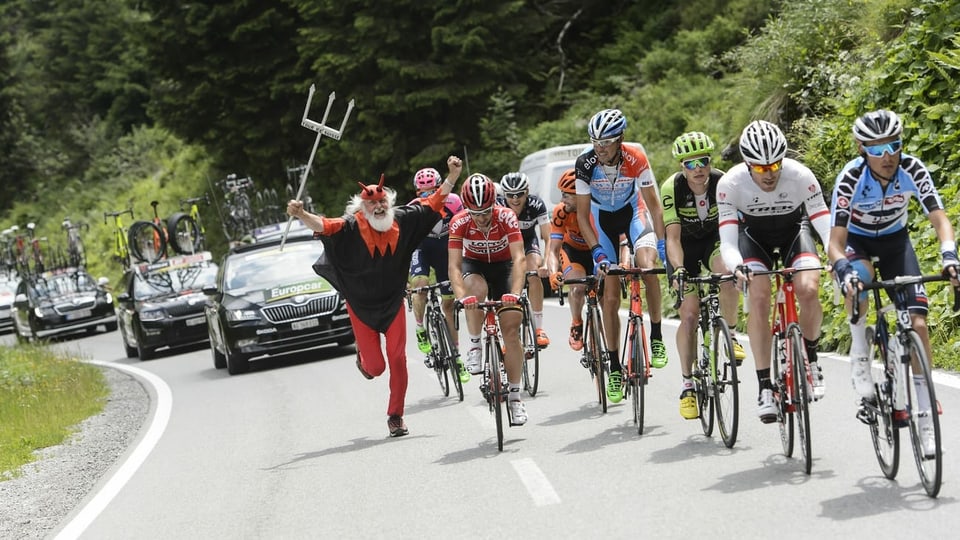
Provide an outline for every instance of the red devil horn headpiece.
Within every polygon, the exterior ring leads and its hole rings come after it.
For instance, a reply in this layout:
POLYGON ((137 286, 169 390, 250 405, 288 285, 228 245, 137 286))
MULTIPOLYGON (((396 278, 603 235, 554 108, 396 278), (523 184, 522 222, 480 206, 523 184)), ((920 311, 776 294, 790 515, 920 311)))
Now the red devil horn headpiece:
POLYGON ((378 201, 383 199, 387 196, 386 191, 383 187, 385 177, 382 172, 378 184, 365 185, 359 182, 358 183, 361 189, 360 195, 362 200, 378 201))

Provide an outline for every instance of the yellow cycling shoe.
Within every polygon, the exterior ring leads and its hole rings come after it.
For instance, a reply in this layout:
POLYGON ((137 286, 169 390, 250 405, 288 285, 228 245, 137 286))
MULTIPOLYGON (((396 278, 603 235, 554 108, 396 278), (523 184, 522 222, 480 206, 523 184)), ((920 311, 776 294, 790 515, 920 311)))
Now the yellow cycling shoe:
POLYGON ((680 397, 680 405, 679 407, 681 416, 685 419, 695 419, 699 417, 699 413, 695 389, 690 388, 683 391, 680 397))
POLYGON ((732 339, 733 347, 733 351, 735 359, 738 365, 739 366, 746 357, 746 353, 744 349, 735 337, 732 339))

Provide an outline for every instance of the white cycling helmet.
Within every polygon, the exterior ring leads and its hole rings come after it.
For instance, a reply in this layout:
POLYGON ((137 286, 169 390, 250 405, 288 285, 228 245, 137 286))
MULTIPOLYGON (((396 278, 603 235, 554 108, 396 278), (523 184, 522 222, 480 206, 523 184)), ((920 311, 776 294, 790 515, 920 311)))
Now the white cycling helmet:
POLYGON ((766 165, 780 161, 785 157, 787 150, 787 143, 784 135, 777 125, 763 120, 757 120, 747 125, 742 132, 739 142, 739 147, 744 161, 755 164, 766 165))
POLYGON ((869 112, 860 117, 856 120, 852 129, 854 137, 861 143, 868 142, 894 137, 899 137, 902 132, 902 123, 898 115, 891 111, 882 109, 875 111, 869 112))
POLYGON ((616 137, 622 135, 626 129, 627 123, 626 118, 620 110, 616 109, 605 109, 595 114, 590 121, 588 125, 588 134, 591 139, 596 140, 606 139, 616 137))
POLYGON ((517 192, 529 190, 529 179, 525 173, 517 172, 511 172, 503 176, 500 181, 500 186, 503 192, 517 192))

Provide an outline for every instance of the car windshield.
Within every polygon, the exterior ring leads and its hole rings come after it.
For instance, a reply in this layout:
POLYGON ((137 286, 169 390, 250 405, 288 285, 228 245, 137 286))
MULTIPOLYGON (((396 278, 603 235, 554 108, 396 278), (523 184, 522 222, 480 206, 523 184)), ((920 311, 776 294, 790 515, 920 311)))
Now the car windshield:
POLYGON ((248 291, 271 289, 279 285, 319 279, 311 267, 322 252, 322 243, 309 241, 287 244, 281 253, 278 245, 260 250, 233 254, 226 261, 224 280, 224 291, 233 295, 241 295, 248 291))
POLYGON ((145 300, 159 297, 174 296, 194 292, 200 292, 204 286, 215 285, 218 267, 213 264, 203 264, 165 268, 147 273, 135 275, 133 290, 135 300, 145 300))
POLYGON ((77 272, 70 274, 62 274, 46 277, 42 276, 32 282, 31 291, 33 295, 39 298, 53 298, 75 293, 94 292, 97 290, 97 284, 90 275, 82 272, 77 272))

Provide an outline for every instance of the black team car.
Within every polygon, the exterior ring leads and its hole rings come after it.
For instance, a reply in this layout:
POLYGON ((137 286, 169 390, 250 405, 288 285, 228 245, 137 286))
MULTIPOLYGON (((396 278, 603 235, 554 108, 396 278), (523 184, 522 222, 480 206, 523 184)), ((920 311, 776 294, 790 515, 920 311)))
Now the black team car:
POLYGON ((117 296, 119 321, 124 350, 128 358, 139 357, 141 361, 154 358, 158 348, 185 346, 207 341, 208 335, 204 307, 207 300, 202 288, 214 284, 219 266, 212 262, 212 256, 208 251, 162 260, 156 263, 131 266, 123 275, 120 292, 117 296))
POLYGON ((82 331, 93 333, 102 325, 109 332, 117 329, 117 319, 111 294, 106 290, 107 277, 96 281, 84 270, 75 268, 65 268, 34 275, 24 276, 17 286, 13 310, 14 332, 19 343, 82 331))
POLYGON ((231 375, 249 371, 250 360, 266 356, 296 352, 324 345, 346 346, 355 341, 343 298, 328 282, 314 273, 312 265, 324 250, 322 244, 308 236, 289 237, 281 252, 279 239, 234 247, 222 262, 216 286, 204 290, 210 295, 206 310, 214 365, 218 369, 226 368, 231 375))

